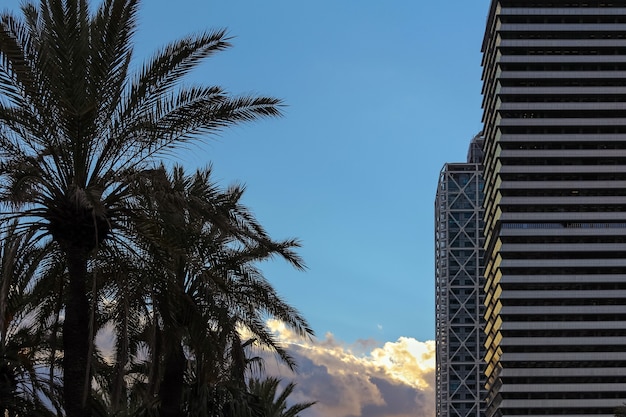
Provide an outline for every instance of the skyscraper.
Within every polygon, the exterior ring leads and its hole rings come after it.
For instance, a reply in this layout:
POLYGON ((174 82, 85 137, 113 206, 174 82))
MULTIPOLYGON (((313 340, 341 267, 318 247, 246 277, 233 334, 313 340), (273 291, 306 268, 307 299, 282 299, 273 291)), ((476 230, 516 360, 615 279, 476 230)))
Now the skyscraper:
POLYGON ((492 0, 483 45, 483 81, 485 196, 486 357, 487 416, 613 416, 615 407, 626 402, 626 0, 492 0))
POLYGON ((436 312, 436 403, 437 417, 482 417, 484 413, 484 350, 483 346, 484 338, 483 269, 481 264, 483 249, 482 220, 482 137, 476 136, 471 142, 466 163, 450 163, 445 165, 440 174, 435 204, 436 312))

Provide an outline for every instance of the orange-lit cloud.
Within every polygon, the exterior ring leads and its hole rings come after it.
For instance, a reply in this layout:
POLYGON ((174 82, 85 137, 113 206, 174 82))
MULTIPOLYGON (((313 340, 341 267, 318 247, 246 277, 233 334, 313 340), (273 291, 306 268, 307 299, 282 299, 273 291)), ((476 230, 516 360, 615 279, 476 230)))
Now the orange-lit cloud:
POLYGON ((293 381, 298 385, 289 400, 295 402, 317 401, 316 405, 302 413, 302 417, 429 417, 435 416, 434 372, 435 366, 435 345, 433 341, 422 342, 404 336, 393 342, 386 342, 382 346, 371 340, 360 341, 353 345, 346 345, 336 340, 330 332, 323 340, 303 340, 288 330, 279 322, 271 321, 269 325, 298 363, 298 372, 294 375, 283 365, 271 360, 266 361, 266 372, 280 377, 285 381, 293 381))

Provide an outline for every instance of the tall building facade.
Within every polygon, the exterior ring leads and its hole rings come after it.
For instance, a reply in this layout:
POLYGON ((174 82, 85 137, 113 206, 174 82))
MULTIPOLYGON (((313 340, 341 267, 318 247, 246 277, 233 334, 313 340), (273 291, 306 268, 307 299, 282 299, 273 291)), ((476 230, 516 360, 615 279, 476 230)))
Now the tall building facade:
POLYGON ((614 408, 626 402, 626 0, 492 0, 483 45, 483 75, 485 214, 485 287, 487 416, 614 416, 614 408))
POLYGON ((472 140, 468 153, 467 163, 450 163, 445 165, 440 174, 435 204, 435 254, 436 274, 435 278, 436 318, 436 417, 484 417, 484 411, 484 338, 484 311, 482 255, 483 251, 482 202, 483 189, 482 170, 482 138, 478 136, 472 140))

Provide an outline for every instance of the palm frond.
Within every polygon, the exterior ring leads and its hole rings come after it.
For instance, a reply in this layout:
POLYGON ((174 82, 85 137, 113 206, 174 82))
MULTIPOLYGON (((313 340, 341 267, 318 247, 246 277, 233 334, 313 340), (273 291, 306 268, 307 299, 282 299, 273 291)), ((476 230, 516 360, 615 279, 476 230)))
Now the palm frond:
POLYGON ((11 343, 28 344, 34 356, 21 358, 46 367, 45 377, 40 378, 21 365, 33 391, 42 392, 58 415, 82 414, 89 406, 103 415, 104 405, 121 413, 131 410, 158 411, 168 384, 192 373, 179 366, 175 378, 165 375, 176 361, 194 363, 196 379, 185 382, 199 393, 220 395, 241 389, 242 374, 247 362, 239 330, 246 327, 258 343, 271 349, 291 366, 294 362, 263 323, 268 316, 283 320, 303 336, 313 332, 298 312, 279 298, 254 264, 281 257, 297 269, 304 269, 296 239, 273 240, 241 201, 245 187, 236 185, 223 189, 212 181, 210 167, 188 175, 180 166, 167 171, 157 158, 187 142, 216 134, 233 125, 281 115, 282 101, 268 96, 235 96, 216 86, 184 86, 182 80, 205 59, 231 46, 225 30, 207 31, 175 41, 161 49, 136 74, 131 73, 132 39, 137 26, 138 0, 104 0, 92 15, 88 0, 41 0, 37 5, 27 1, 22 7, 22 19, 8 13, 0 14, 0 241, 7 266, 0 288, 0 331, 4 347, 9 339, 6 323, 15 319, 32 323, 12 328, 11 343), (107 358, 93 346, 94 333, 112 325, 116 347, 107 358), (61 373, 64 379, 63 402, 57 388, 61 373), (93 375, 98 390, 90 390, 93 375))

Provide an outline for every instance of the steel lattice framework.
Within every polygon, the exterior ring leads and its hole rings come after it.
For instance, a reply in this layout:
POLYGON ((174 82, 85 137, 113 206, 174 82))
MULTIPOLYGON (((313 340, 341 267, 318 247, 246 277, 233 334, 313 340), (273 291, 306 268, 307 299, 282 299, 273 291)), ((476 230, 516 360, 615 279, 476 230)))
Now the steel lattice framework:
POLYGON ((435 204, 436 318, 436 385, 437 399, 436 403, 437 417, 482 417, 484 413, 484 364, 482 358, 484 354, 483 293, 483 276, 482 257, 483 249, 482 212, 483 188, 481 158, 482 139, 477 136, 470 146, 467 163, 446 164, 441 171, 435 204))

